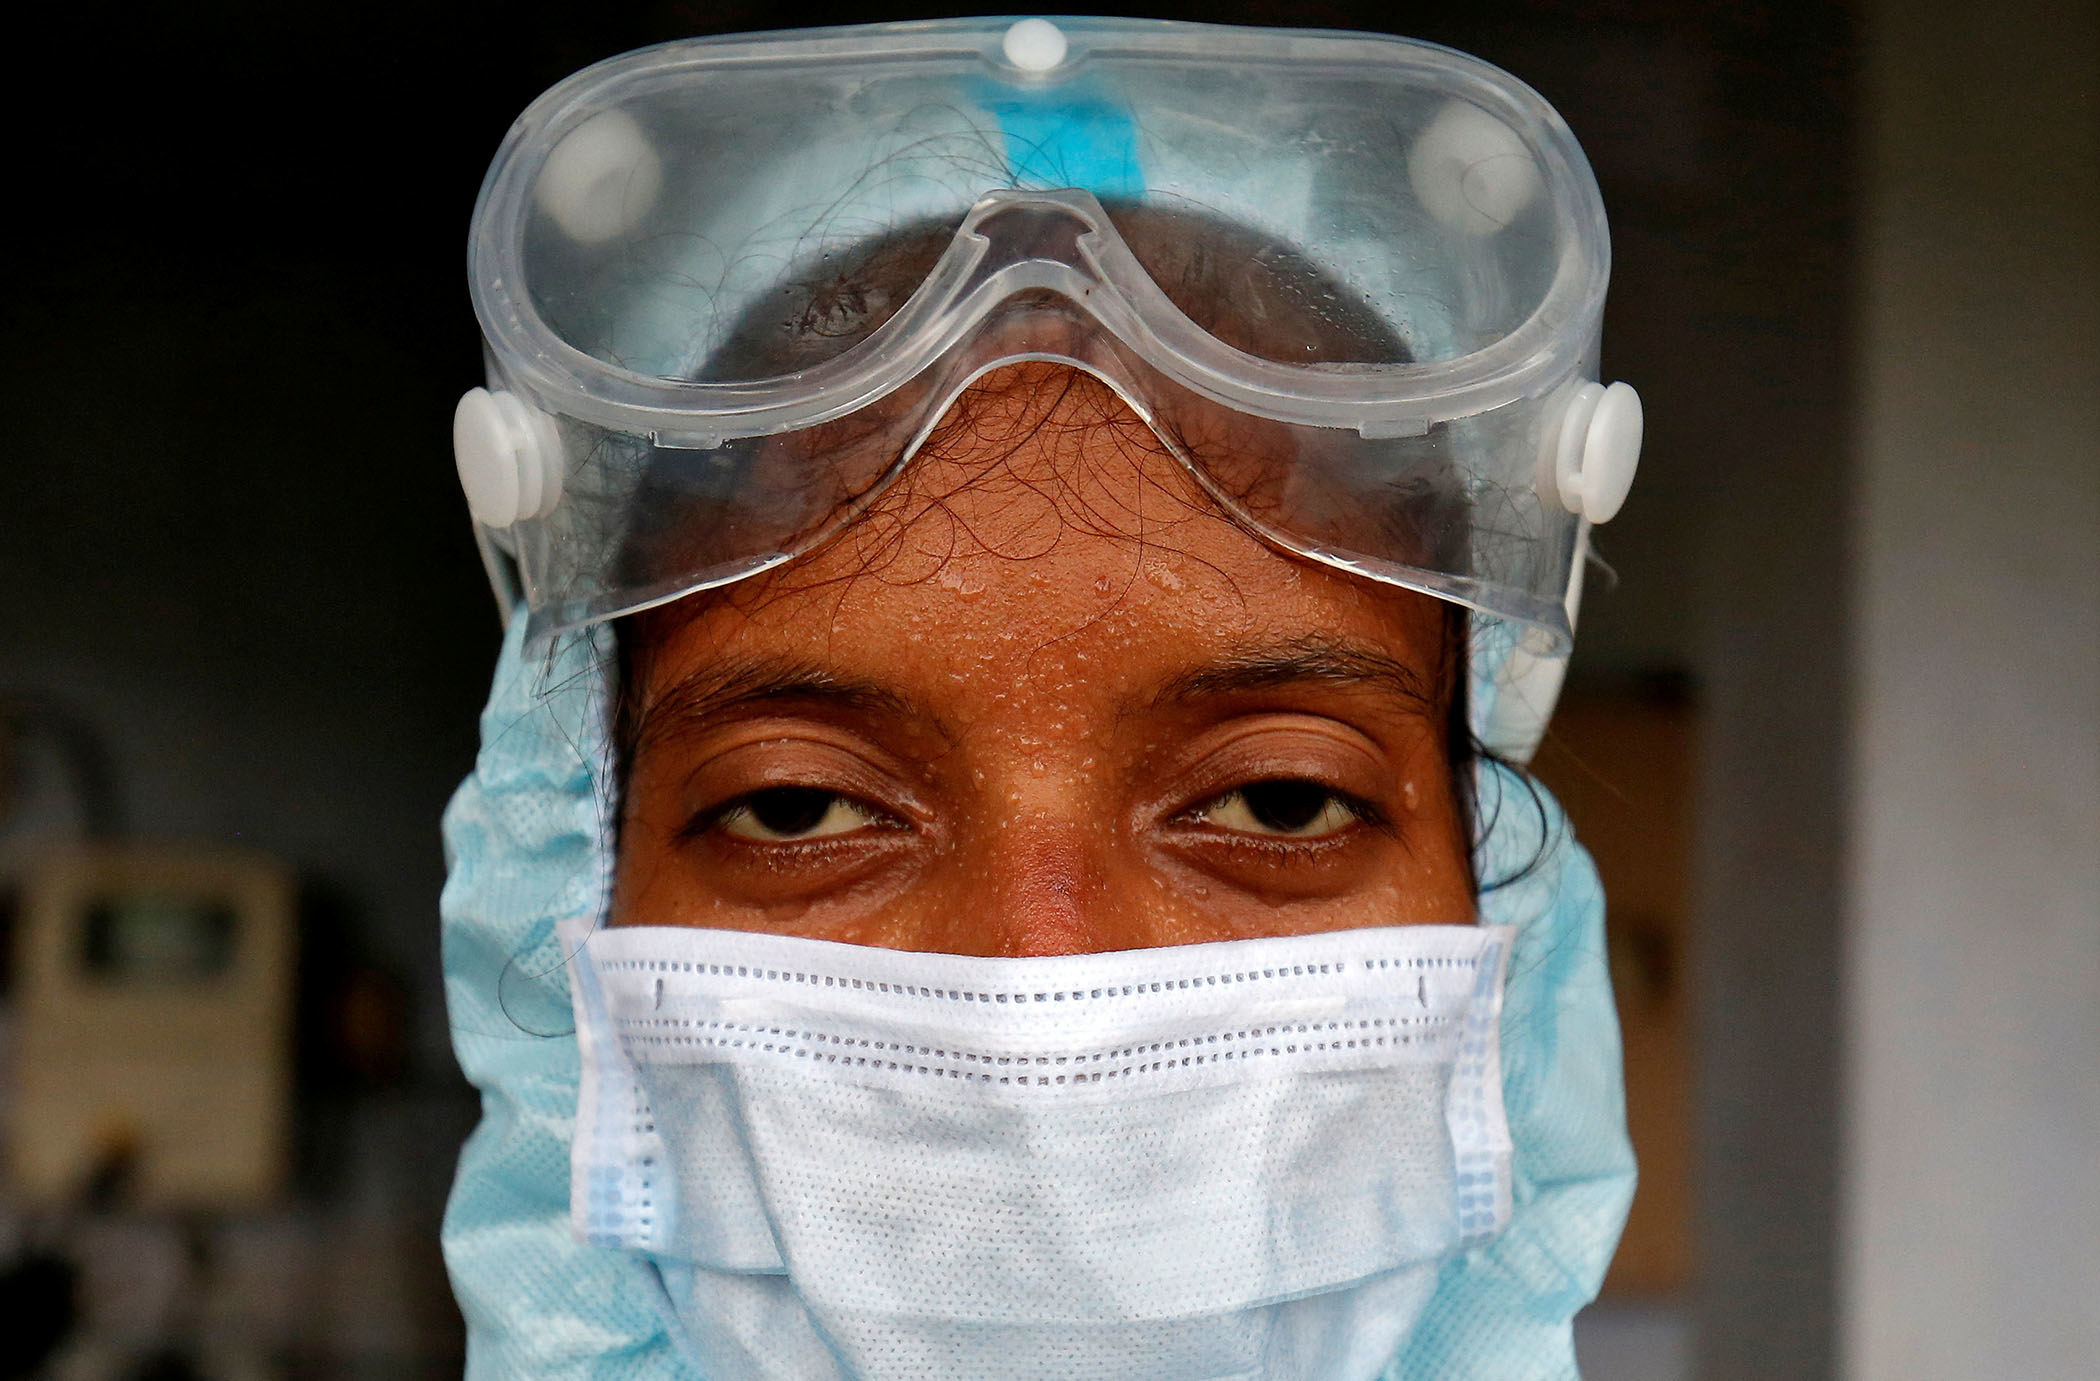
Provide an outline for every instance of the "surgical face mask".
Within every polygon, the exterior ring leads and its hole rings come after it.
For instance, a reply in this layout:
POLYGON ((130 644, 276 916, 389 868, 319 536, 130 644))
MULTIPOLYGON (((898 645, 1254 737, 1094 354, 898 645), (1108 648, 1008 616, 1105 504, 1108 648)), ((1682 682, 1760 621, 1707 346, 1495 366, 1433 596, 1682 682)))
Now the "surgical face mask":
POLYGON ((691 1356, 709 1378, 1271 1378, 1374 1378, 1404 1345, 1447 1260, 1498 1233, 1511 1213, 1510 1143, 1503 1113, 1499 1030, 1508 929, 1490 926, 1385 928, 1143 951, 1018 960, 907 953, 761 934, 653 927, 599 931, 577 947, 572 976, 585 1068, 572 1166, 574 1227, 586 1241, 650 1254, 691 1356))

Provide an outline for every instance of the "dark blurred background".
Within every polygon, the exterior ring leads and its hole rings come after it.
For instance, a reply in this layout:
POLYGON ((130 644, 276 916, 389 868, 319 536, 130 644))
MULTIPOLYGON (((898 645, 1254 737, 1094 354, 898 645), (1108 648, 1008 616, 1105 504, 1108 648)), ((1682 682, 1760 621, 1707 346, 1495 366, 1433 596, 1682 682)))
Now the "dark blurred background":
MULTIPOLYGON (((1604 372, 1642 389, 1650 430, 1634 498, 1597 542, 1618 580, 1593 583, 1565 716, 1540 761, 1605 868, 1644 1186, 1608 1295, 1581 1324, 1593 1379, 2089 1376, 2100 1342, 2100 982, 2100 556, 2094 6, 1554 1, 1467 5, 1272 2, 1119 11, 1256 24, 1382 29, 1459 46, 1519 74, 1561 109, 1592 158, 1612 217, 1615 265, 1604 372)), ((201 0, 167 9, 52 8, 14 39, 6 180, 16 241, 0 372, 0 921, 10 932, 0 976, 0 1102, 14 1161, 0 1196, 0 1378, 390 1378, 457 1374, 463 1343, 435 1244, 454 1154, 477 1109, 449 1054, 438 964, 439 811, 467 767, 499 633, 449 456, 450 410, 482 370, 464 279, 466 225, 484 169, 509 121, 552 81, 614 52, 685 35, 974 12, 969 7, 639 3, 298 6, 201 0), (145 896, 81 909, 111 963, 217 973, 227 934, 284 930, 300 956, 241 1010, 107 1009, 40 988, 36 935, 78 897, 145 896), (36 1171, 37 1148, 98 1059, 202 1108, 215 1081, 260 1089, 206 1121, 259 1130, 238 1175, 188 1191, 155 1180, 127 1126, 86 1120, 79 1149, 36 1171), (277 1066, 244 1031, 282 1035, 277 1066)))

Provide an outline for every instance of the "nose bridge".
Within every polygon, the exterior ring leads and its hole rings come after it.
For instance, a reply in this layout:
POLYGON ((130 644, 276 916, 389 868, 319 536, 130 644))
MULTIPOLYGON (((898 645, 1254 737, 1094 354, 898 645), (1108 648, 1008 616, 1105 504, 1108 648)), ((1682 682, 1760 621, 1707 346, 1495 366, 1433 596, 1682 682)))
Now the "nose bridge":
POLYGON ((1107 850, 1115 847, 1111 830, 1091 828, 1085 820, 1036 816, 1003 823, 989 831, 967 910, 981 946, 1008 957, 1037 957, 1095 952, 1112 947, 1111 898, 1106 884, 1107 850))

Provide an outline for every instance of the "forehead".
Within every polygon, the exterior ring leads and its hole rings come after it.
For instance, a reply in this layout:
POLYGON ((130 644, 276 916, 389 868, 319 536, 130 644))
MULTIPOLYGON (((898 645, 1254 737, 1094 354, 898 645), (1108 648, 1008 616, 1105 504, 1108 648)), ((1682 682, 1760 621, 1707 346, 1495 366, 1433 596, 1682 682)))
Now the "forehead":
POLYGON ((1311 638, 1351 642, 1422 670, 1431 685, 1442 679, 1444 612, 1433 599, 1347 576, 1285 554, 1230 520, 1115 392, 1080 370, 1032 362, 990 373, 960 399, 890 490, 831 543, 788 566, 712 595, 692 596, 640 620, 655 682, 725 656, 790 658, 850 675, 924 683, 957 698, 1055 678, 1072 691, 1129 691, 1194 666, 1311 638))

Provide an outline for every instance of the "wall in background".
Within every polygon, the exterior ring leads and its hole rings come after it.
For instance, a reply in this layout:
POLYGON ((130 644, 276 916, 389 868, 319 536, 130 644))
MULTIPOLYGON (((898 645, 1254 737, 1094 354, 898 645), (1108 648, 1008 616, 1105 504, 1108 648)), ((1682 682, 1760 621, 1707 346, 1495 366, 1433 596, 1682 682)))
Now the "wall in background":
POLYGON ((1860 307, 1861 390, 1850 825, 1844 1303, 1845 1373, 1860 1380, 2088 1377, 2100 1352, 2100 673, 2100 15, 2091 4, 2025 0, 2006 5, 1880 4, 1864 83, 1867 124, 1860 307))

